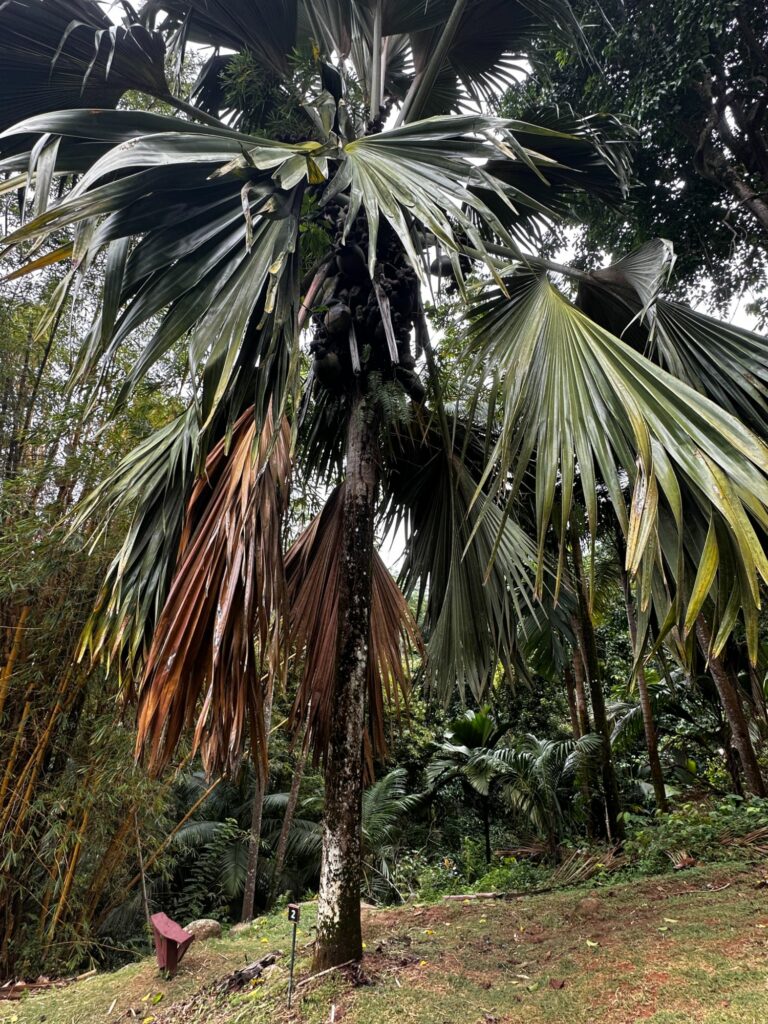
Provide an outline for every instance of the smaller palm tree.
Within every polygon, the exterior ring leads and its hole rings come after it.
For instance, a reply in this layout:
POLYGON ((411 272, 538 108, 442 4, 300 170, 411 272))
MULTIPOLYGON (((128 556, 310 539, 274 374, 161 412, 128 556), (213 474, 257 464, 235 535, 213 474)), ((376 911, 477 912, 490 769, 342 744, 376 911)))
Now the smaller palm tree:
POLYGON ((568 808, 573 795, 574 786, 590 776, 600 764, 602 756, 602 738, 595 734, 587 734, 579 739, 557 740, 541 739, 529 733, 517 746, 475 752, 467 766, 468 774, 476 778, 492 778, 500 782, 503 799, 545 839, 551 858, 556 861, 558 847, 570 816, 568 808))
POLYGON ((486 862, 491 863, 490 827, 491 823, 491 783, 496 773, 492 756, 500 742, 508 731, 509 725, 496 723, 489 706, 484 706, 477 711, 468 710, 460 717, 451 722, 443 740, 436 750, 427 767, 427 779, 429 788, 433 793, 458 779, 473 796, 479 797, 484 834, 486 862))

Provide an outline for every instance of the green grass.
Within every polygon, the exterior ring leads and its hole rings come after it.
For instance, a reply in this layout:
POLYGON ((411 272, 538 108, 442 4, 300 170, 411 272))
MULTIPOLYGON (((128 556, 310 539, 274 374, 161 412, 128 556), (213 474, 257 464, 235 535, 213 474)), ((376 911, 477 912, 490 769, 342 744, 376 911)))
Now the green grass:
POLYGON ((503 902, 448 902, 365 912, 365 958, 360 972, 345 969, 316 980, 310 980, 312 906, 305 907, 299 939, 298 990, 291 1015, 285 1007, 290 927, 283 913, 261 920, 248 933, 192 946, 175 980, 162 981, 151 959, 70 986, 0 1007, 0 1021, 21 1024, 73 1024, 150 1019, 158 1024, 277 1024, 284 1021, 318 1024, 328 1021, 333 1007, 336 1020, 351 1024, 495 1024, 635 1024, 764 1024, 768 1019, 768 894, 756 867, 721 865, 613 886, 596 892, 573 890, 503 902), (284 953, 264 980, 240 996, 217 996, 205 987, 270 950, 284 953), (579 906, 587 894, 600 901, 594 906, 579 906))

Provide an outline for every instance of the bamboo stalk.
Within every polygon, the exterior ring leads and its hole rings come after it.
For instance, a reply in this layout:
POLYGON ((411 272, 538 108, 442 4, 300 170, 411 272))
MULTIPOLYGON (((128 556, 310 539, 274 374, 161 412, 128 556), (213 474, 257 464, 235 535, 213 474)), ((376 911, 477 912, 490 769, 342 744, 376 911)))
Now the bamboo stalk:
MULTIPOLYGON (((28 698, 25 702, 19 722, 17 726, 13 746, 9 755, 2 781, 0 784, 0 807, 1 809, 14 772, 16 761, 23 738, 25 726, 31 707, 31 702, 28 698)), ((28 689, 27 696, 31 692, 28 689)))
MULTIPOLYGON (((68 711, 78 694, 82 684, 73 688, 64 701, 62 698, 71 677, 72 671, 71 665, 62 677, 57 693, 57 700, 49 715, 48 721, 27 763, 19 776, 14 795, 18 794, 27 775, 30 774, 30 780, 26 786, 19 810, 19 814, 14 829, 14 835, 18 835, 25 819, 24 808, 29 806, 33 788, 38 776, 54 728, 61 714, 68 711)), ((9 825, 14 804, 11 798, 0 818, 0 836, 9 825)))
POLYGON ((85 899, 82 920, 89 920, 95 912, 105 881, 113 870, 115 853, 123 844, 132 824, 132 815, 130 811, 123 819, 118 829, 112 837, 105 851, 100 864, 93 876, 85 899))
POLYGON ((47 936, 45 951, 49 948, 69 897, 74 879, 75 871, 81 850, 84 836, 89 821, 90 808, 86 808, 81 825, 78 831, 62 889, 47 936))
MULTIPOLYGON (((159 847, 146 859, 143 871, 147 872, 167 848, 175 836, 220 783, 223 779, 219 777, 208 788, 183 817, 161 843, 159 847)), ((121 891, 120 899, 140 882, 142 873, 138 872, 121 891)), ((102 920, 117 904, 114 900, 105 910, 102 915, 102 920)))
POLYGON ((141 839, 138 822, 138 817, 135 809, 133 815, 138 860, 139 862, 139 871, 141 878, 142 901, 146 920, 148 941, 151 943, 152 937, 152 927, 146 878, 145 866, 141 844, 141 839))
POLYGON ((17 623, 14 630, 14 636, 8 658, 0 674, 0 719, 1 721, 9 689, 11 676, 20 652, 24 633, 25 624, 30 612, 30 605, 25 605, 22 609, 17 623))

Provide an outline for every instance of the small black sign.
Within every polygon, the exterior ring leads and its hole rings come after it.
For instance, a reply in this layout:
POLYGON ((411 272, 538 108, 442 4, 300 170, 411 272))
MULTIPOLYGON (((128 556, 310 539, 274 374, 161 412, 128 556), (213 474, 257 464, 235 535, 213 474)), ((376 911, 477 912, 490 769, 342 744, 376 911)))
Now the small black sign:
POLYGON ((300 920, 300 908, 298 904, 289 904, 287 909, 288 913, 288 920, 295 923, 300 920))

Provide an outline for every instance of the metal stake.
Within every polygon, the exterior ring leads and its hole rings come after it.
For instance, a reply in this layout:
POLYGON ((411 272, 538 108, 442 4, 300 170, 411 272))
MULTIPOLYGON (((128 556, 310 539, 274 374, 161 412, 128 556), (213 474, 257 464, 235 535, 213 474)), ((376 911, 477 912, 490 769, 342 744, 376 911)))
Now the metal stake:
POLYGON ((291 1008, 293 988, 294 988, 294 972, 297 930, 298 923, 300 919, 300 908, 298 904, 289 904, 287 909, 288 913, 288 920, 293 923, 292 947, 291 954, 290 971, 288 993, 288 1008, 291 1008))

